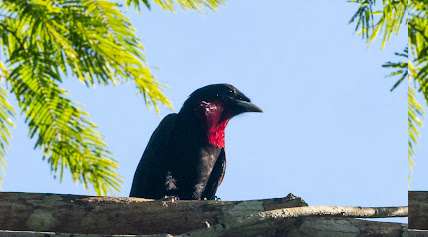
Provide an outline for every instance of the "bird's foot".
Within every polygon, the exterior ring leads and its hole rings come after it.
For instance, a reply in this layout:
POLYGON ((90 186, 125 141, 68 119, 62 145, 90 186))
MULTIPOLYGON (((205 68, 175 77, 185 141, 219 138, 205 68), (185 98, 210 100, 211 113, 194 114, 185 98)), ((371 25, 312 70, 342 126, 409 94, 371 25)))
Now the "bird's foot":
POLYGON ((175 196, 164 196, 161 200, 161 201, 174 202, 179 200, 179 197, 175 196))
POLYGON ((203 198, 202 200, 210 200, 221 201, 221 198, 217 196, 214 196, 209 199, 207 198, 203 198))

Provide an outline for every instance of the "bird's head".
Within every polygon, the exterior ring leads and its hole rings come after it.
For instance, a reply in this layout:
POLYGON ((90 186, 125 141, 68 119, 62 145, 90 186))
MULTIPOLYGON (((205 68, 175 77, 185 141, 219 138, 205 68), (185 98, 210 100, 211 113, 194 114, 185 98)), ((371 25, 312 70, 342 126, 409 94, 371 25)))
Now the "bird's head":
POLYGON ((229 120, 235 116, 247 112, 263 112, 259 107, 252 103, 250 99, 235 87, 229 84, 212 84, 198 89, 191 94, 184 104, 180 112, 183 113, 191 113, 199 119, 207 133, 209 143, 218 147, 224 147, 224 130, 229 120))

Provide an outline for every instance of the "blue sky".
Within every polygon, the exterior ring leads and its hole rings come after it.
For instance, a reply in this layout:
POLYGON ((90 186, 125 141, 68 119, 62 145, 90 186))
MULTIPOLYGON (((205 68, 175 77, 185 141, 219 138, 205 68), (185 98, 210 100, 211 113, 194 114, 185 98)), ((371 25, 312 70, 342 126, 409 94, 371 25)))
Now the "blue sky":
MULTIPOLYGON (((383 51, 377 43, 369 47, 354 33, 348 22, 356 7, 344 0, 295 2, 285 1, 256 1, 230 0, 217 11, 186 12, 168 13, 156 8, 138 15, 129 11, 145 46, 147 59, 157 78, 168 86, 165 91, 178 110, 185 99, 193 90, 208 84, 223 82, 234 84, 265 111, 261 114, 246 114, 233 119, 226 130, 226 150, 228 162, 226 176, 217 194, 224 200, 251 199, 286 196, 290 192, 302 197, 311 205, 339 205, 390 206, 407 204, 407 114, 406 89, 403 85, 393 92, 389 92, 394 80, 385 77, 387 71, 380 66, 392 57, 394 51, 400 51, 406 43, 406 35, 395 37, 383 51)), ((163 116, 171 112, 163 107, 159 115, 152 110, 147 110, 141 96, 137 95, 132 83, 116 87, 97 87, 89 90, 75 80, 69 79, 64 85, 70 92, 70 96, 87 110, 99 127, 120 165, 119 171, 124 180, 121 192, 113 195, 128 196, 134 171, 149 138, 163 116)), ((27 130, 22 117, 18 117, 17 126, 13 133, 13 140, 7 156, 8 167, 3 187, 3 191, 13 191, 91 194, 66 176, 62 184, 52 178, 47 162, 41 160, 41 151, 32 149, 35 141, 27 139, 27 130)), ((419 155, 425 154, 419 149, 419 155)))

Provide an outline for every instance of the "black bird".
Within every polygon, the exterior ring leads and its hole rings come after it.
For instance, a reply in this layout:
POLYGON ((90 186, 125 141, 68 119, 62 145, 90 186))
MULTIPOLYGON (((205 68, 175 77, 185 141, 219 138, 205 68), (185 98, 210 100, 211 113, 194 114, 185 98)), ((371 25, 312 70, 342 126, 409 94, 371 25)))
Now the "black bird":
POLYGON ((135 173, 130 194, 131 197, 140 197, 154 199, 161 199, 167 196, 185 200, 216 199, 215 194, 224 177, 226 164, 224 145, 224 130, 229 120, 236 115, 246 112, 262 112, 262 110, 251 102, 249 98, 232 85, 226 84, 213 84, 195 90, 184 103, 179 113, 171 113, 164 118, 153 133, 139 163, 135 173))

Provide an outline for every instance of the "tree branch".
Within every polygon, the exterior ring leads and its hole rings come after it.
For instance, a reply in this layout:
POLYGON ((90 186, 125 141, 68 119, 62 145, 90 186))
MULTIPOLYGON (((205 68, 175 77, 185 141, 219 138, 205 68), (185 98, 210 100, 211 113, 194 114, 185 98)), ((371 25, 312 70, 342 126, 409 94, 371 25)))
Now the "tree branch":
MULTIPOLYGON (((0 229, 7 230, 54 232, 41 235, 36 235, 42 232, 34 232, 34 236, 56 236, 65 237, 70 235, 57 233, 70 233, 77 237, 84 236, 79 234, 96 234, 106 236, 130 234, 164 236, 190 237, 209 236, 215 237, 232 236, 264 236, 268 237, 281 236, 331 236, 344 235, 345 231, 347 236, 378 236, 399 237, 406 228, 404 224, 375 222, 342 217, 384 217, 407 216, 407 207, 388 207, 376 208, 321 206, 309 207, 302 199, 291 194, 284 198, 241 201, 159 201, 135 198, 91 197, 86 196, 30 193, 0 193, 0 229)), ((0 237, 7 236, 23 236, 18 232, 4 236, 0 231, 0 237)))
MULTIPOLYGON (((319 224, 328 220, 329 225, 336 225, 333 223, 339 223, 344 226, 348 225, 355 227, 349 229, 358 229, 358 233, 367 226, 369 222, 357 220, 332 218, 333 217, 347 217, 370 218, 401 217, 406 217, 408 214, 408 207, 351 207, 329 206, 306 206, 304 207, 299 207, 285 208, 261 212, 242 217, 238 216, 230 220, 205 229, 198 230, 184 234, 183 236, 194 237, 205 236, 210 237, 233 236, 238 236, 245 229, 249 227, 253 228, 258 225, 268 226, 267 231, 274 226, 286 223, 287 228, 283 231, 289 232, 290 230, 301 226, 300 222, 296 222, 296 218, 313 217, 328 217, 328 219, 313 218, 311 219, 305 218, 304 221, 312 223, 308 226, 316 226, 315 222, 319 224)), ((393 225, 386 227, 388 233, 391 232, 391 236, 401 236, 396 234, 403 229, 393 225)), ((332 228, 328 231, 335 232, 341 232, 344 230, 332 228)), ((265 233, 258 228, 259 233, 265 233)), ((378 233, 376 230, 372 233, 378 233)), ((276 234, 271 236, 277 236, 276 234)))

